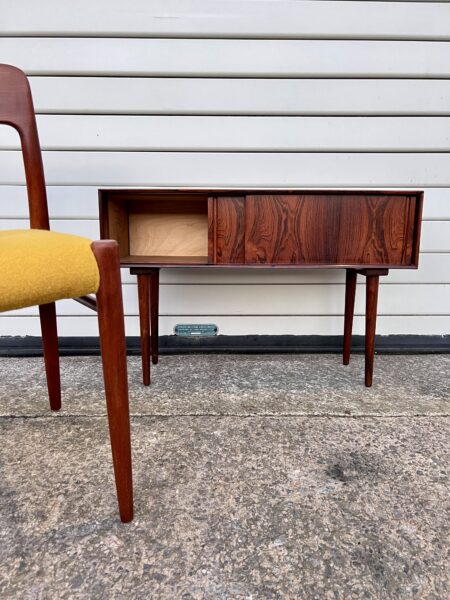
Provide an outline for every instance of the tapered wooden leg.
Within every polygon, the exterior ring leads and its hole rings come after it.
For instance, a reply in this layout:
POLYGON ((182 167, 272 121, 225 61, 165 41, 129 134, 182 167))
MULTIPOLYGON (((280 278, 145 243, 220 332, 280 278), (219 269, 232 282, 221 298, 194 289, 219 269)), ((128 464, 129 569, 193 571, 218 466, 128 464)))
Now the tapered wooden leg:
POLYGON ((371 388, 372 384, 374 361, 375 339, 377 310, 377 305, 379 282, 379 276, 375 275, 367 274, 366 283, 366 321, 365 344, 365 385, 371 388))
POLYGON ((118 245, 115 241, 105 240, 92 243, 92 248, 98 264, 100 273, 100 285, 97 295, 98 318, 107 408, 114 469, 120 516, 122 522, 130 522, 133 517, 133 497, 129 410, 125 334, 118 245))
POLYGON ((157 364, 159 357, 158 353, 159 319, 159 269, 154 269, 151 274, 150 285, 150 295, 151 329, 151 351, 153 364, 157 364))
POLYGON ((61 407, 61 393, 60 376, 59 355, 57 331, 56 310, 55 303, 40 305, 39 308, 43 349, 48 391, 49 399, 51 410, 58 411, 61 407))
POLYGON ((141 347, 141 353, 143 380, 144 385, 150 385, 150 308, 149 304, 150 294, 150 277, 146 274, 137 274, 138 290, 140 327, 141 347))
POLYGON ((346 274, 345 303, 344 332, 343 359, 343 364, 348 366, 350 359, 351 346, 352 338, 352 329, 354 312, 355 296, 357 280, 357 274, 355 270, 347 269, 346 274))

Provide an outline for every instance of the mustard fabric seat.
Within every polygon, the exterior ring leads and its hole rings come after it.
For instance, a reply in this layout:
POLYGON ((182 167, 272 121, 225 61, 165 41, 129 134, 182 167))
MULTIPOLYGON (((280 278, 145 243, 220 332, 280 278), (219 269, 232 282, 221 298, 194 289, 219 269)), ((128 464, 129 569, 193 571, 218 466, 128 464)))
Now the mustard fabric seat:
POLYGON ((29 230, 16 230, 0 231, 0 312, 10 310, 53 302, 60 299, 80 297, 98 291, 100 279, 97 262, 91 248, 91 240, 77 236, 36 229, 29 230))

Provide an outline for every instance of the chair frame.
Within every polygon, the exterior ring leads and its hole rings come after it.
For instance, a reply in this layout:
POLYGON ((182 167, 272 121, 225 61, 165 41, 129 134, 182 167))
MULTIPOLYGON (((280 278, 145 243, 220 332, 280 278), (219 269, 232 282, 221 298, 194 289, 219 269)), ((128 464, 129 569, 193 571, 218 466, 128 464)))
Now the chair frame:
MULTIPOLYGON (((125 334, 119 258, 117 242, 112 240, 93 241, 91 247, 99 268, 100 285, 95 298, 90 296, 75 299, 98 312, 99 330, 109 427, 119 511, 122 522, 130 522, 133 517, 133 499, 130 430, 125 334)), ((20 137, 25 171, 31 229, 50 230, 43 164, 31 92, 27 77, 21 70, 10 65, 0 64, 0 124, 9 125, 17 130, 20 137)), ((44 358, 50 406, 55 412, 61 408, 61 392, 58 341, 55 302, 39 306, 44 358)))

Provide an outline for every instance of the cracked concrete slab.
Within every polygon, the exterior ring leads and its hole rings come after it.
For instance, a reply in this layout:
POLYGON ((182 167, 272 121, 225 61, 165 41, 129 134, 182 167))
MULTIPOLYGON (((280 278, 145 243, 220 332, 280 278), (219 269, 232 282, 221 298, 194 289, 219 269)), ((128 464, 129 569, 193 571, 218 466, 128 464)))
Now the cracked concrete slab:
MULTIPOLYGON (((103 416, 100 364, 97 358, 63 359, 65 410, 53 416, 47 410, 39 359, 2 359, 0 396, 7 409, 0 419, 0 597, 4 599, 208 599, 303 599, 440 599, 448 597, 449 516, 448 512, 449 422, 444 412, 448 402, 448 357, 378 357, 378 381, 371 391, 362 386, 360 364, 354 367, 359 380, 338 364, 338 357, 165 356, 154 370, 154 387, 147 389, 131 381, 132 423, 136 518, 126 526, 118 521, 106 420, 103 416), (332 371, 320 384, 317 370, 332 371), (397 389, 388 390, 382 371, 389 380, 397 389), (402 361, 408 377, 400 377, 399 368, 402 361), (341 371, 347 383, 335 381, 341 371), (251 379, 259 373, 264 380, 259 383, 251 379), (303 381, 296 389, 288 387, 298 380, 303 381), (283 369, 289 383, 282 383, 283 369), (226 386, 228 372, 234 373, 226 386), (305 414, 288 414, 294 409, 305 414)), ((138 376, 138 360, 130 359, 130 374, 138 376)))

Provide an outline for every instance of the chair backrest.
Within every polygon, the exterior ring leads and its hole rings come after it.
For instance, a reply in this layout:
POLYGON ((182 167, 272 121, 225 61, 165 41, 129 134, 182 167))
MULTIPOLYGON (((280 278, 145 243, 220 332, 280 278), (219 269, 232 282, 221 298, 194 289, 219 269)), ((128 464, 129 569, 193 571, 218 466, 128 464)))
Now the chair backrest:
POLYGON ((20 137, 25 170, 31 228, 40 229, 49 229, 49 222, 43 165, 31 92, 26 75, 19 69, 10 65, 0 64, 0 124, 10 125, 18 131, 20 137))

